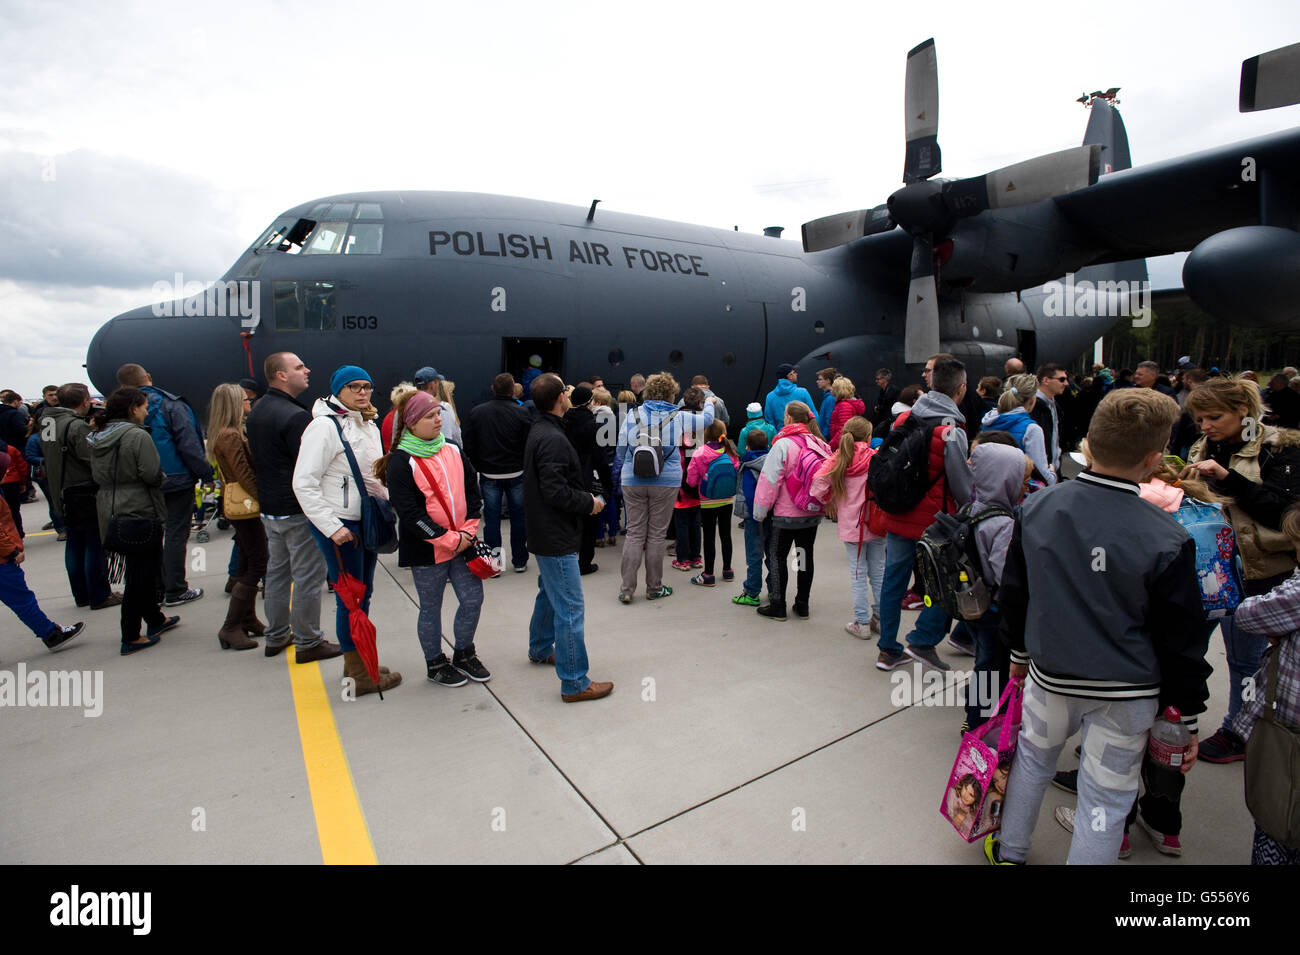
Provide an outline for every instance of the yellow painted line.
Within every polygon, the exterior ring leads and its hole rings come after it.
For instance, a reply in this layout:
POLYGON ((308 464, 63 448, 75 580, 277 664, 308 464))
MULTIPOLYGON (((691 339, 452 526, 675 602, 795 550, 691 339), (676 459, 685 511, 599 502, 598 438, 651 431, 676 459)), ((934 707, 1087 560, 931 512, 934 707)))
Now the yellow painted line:
POLYGON ((338 734, 324 680, 319 664, 297 665, 295 661, 296 649, 291 646, 286 652, 301 742, 323 861, 327 865, 377 865, 377 859, 346 756, 338 734))

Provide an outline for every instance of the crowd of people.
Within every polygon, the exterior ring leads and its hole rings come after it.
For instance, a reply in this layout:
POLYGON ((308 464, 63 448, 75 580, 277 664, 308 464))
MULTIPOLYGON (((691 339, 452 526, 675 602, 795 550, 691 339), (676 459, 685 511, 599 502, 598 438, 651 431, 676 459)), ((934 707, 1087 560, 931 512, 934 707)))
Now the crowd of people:
MULTIPOLYGON (((234 535, 220 648, 279 654, 292 643, 297 664, 340 657, 358 696, 399 686, 400 673, 368 669, 353 634, 357 609, 368 611, 386 521, 399 567, 410 569, 419 604, 417 631, 430 682, 447 688, 491 679, 474 646, 485 595, 483 578, 537 567, 538 589, 529 625, 528 660, 555 669, 565 703, 603 698, 614 685, 588 676, 583 577, 597 573, 596 549, 621 546, 618 600, 666 598, 665 560, 703 589, 737 580, 732 522, 743 530, 744 573, 731 602, 771 621, 811 617, 817 531, 829 520, 845 550, 852 637, 876 641, 876 669, 952 669, 938 650, 973 658, 963 735, 995 716, 976 688, 1023 680, 1026 717, 1006 789, 1000 834, 984 845, 990 863, 1024 861, 1047 784, 1077 793, 1079 816, 1108 824, 1072 826, 1075 814, 1058 811, 1058 821, 1074 830, 1070 862, 1108 862, 1129 852, 1128 828, 1139 824, 1162 853, 1181 854, 1180 785, 1157 773, 1144 753, 1156 714, 1175 706, 1193 741, 1184 764, 1239 762, 1263 709, 1254 692, 1271 657, 1282 673, 1273 684, 1279 720, 1300 723, 1300 507, 1300 372, 1287 367, 1261 388, 1253 372, 1230 376, 1183 362, 1170 378, 1154 362, 1074 376, 1054 362, 1029 371, 1018 357, 971 387, 964 364, 947 353, 930 357, 918 382, 898 385, 890 368, 877 370, 872 407, 835 367, 816 372, 817 401, 787 363, 769 393, 735 422, 703 374, 684 387, 668 371, 635 376, 616 394, 598 377, 571 386, 533 361, 519 381, 508 371, 493 378, 490 399, 458 415, 453 384, 428 365, 392 389, 383 419, 369 373, 353 364, 332 371, 327 395, 307 404, 311 371, 297 354, 278 352, 264 361, 265 387, 251 379, 218 386, 211 396, 206 430, 186 400, 155 386, 147 369, 128 363, 101 407, 80 383, 48 388, 32 410, 13 392, 0 393, 0 596, 51 650, 61 649, 83 630, 46 619, 22 577, 22 508, 29 482, 42 487, 78 607, 120 607, 122 655, 150 648, 181 619, 164 611, 203 597, 184 574, 198 487, 216 481, 234 535), (914 577, 919 544, 944 513, 969 523, 980 578, 991 596, 981 614, 958 620, 914 577), (1195 545, 1175 517, 1186 498, 1218 507, 1241 555, 1243 598, 1234 616, 1207 617, 1195 545), (1228 715, 1206 740, 1198 739, 1212 670, 1205 657, 1216 625, 1227 649, 1228 715), (457 601, 450 658, 445 652, 441 607, 449 583, 457 601), (335 643, 319 625, 325 584, 335 591, 335 643), (1060 751, 1081 732, 1079 770, 1056 772, 1060 751), (362 589, 354 607, 338 585, 345 574, 362 589), (920 611, 904 636, 902 611, 920 611)), ((1300 863, 1300 852, 1257 826, 1254 861, 1300 863)))

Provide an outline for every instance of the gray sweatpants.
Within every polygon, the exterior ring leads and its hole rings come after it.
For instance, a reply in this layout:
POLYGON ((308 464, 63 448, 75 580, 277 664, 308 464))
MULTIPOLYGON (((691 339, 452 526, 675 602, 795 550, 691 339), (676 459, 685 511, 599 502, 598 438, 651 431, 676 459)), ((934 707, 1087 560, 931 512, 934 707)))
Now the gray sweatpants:
POLYGON ((308 518, 300 514, 273 520, 263 514, 262 521, 266 533, 269 555, 265 579, 264 609, 267 619, 266 641, 269 647, 282 647, 292 640, 299 649, 305 650, 317 646, 325 638, 320 626, 321 593, 327 577, 325 561, 311 534, 308 518), (290 589, 292 584, 292 606, 290 589))
POLYGON ((1066 741, 1082 728, 1082 749, 1074 830, 1067 864, 1114 864, 1121 846, 1126 818, 1137 794, 1141 761, 1158 708, 1156 699, 1106 700, 1070 697, 1046 691, 1030 677, 1026 682, 1022 723, 1004 804, 1000 840, 1001 856, 1008 861, 1023 861, 1028 853, 1046 788, 1056 770, 1057 760, 1066 741))

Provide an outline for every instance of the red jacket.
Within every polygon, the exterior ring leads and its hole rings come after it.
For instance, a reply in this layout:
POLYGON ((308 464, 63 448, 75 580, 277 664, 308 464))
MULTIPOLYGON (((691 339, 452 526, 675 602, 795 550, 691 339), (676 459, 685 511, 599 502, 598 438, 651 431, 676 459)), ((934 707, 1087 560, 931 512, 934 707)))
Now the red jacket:
POLYGON ((841 401, 837 401, 832 410, 829 433, 826 439, 833 450, 837 449, 838 441, 845 423, 851 418, 857 416, 865 416, 866 410, 864 402, 857 398, 852 398, 841 401))
POLYGON ((5 484, 14 483, 26 484, 30 471, 30 467, 18 449, 11 445, 6 447, 10 460, 10 465, 0 481, 5 484))
POLYGON ((19 536, 9 508, 7 502, 0 498, 0 563, 7 563, 12 562, 8 557, 16 551, 23 551, 23 542, 19 536))
MULTIPOLYGON (((905 514, 882 513, 885 530, 913 540, 919 540, 925 531, 934 521, 935 515, 941 512, 955 513, 957 509, 953 496, 949 493, 945 470, 945 456, 946 446, 944 435, 952 425, 941 425, 934 428, 931 439, 928 467, 928 477, 933 483, 926 495, 913 510, 905 514)), ((906 421, 911 412, 910 408, 895 419, 893 428, 897 429, 906 421)))

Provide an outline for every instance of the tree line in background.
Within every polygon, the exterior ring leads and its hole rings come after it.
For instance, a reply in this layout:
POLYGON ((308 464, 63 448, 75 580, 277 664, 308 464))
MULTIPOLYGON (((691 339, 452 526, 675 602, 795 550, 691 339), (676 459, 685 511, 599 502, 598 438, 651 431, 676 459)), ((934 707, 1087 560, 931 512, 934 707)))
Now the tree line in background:
MULTIPOLYGON (((1105 335, 1103 342, 1103 362, 1112 369, 1133 368, 1142 360, 1155 360, 1163 369, 1173 371, 1180 357, 1189 356, 1193 365, 1233 372, 1275 370, 1290 364, 1300 364, 1300 332, 1242 327, 1214 319, 1190 302, 1162 304, 1147 327, 1137 328, 1124 319, 1105 335)), ((1090 373, 1093 358, 1091 350, 1073 363, 1073 371, 1090 373)))

